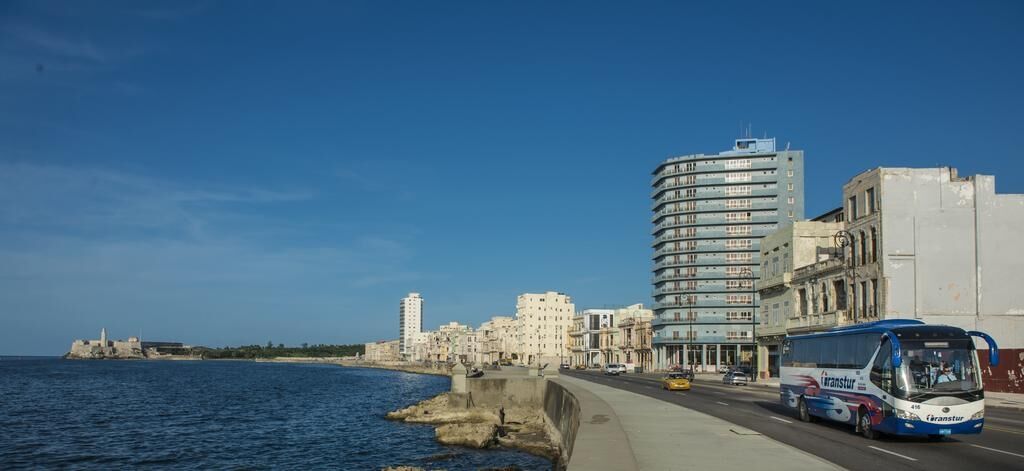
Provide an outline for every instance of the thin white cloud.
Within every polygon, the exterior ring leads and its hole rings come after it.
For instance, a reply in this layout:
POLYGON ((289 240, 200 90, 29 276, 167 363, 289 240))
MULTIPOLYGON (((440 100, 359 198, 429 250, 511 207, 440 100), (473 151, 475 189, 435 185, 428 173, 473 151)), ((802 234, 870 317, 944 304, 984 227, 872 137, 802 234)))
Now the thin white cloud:
POLYGON ((314 198, 310 190, 283 190, 258 188, 204 188, 186 187, 166 181, 145 176, 101 169, 0 162, 0 223, 41 228, 60 228, 76 231, 102 230, 113 232, 132 229, 162 229, 172 233, 197 235, 216 218, 237 222, 231 212, 223 209, 224 204, 256 205, 274 203, 297 203, 314 198))
POLYGON ((141 9, 135 13, 139 16, 151 20, 174 21, 183 19, 203 13, 208 7, 208 3, 197 3, 190 5, 181 3, 174 6, 156 7, 141 9))
POLYGON ((50 54, 68 58, 101 63, 107 62, 110 57, 109 53, 100 48, 90 38, 69 38, 24 24, 12 23, 7 23, 0 26, 7 34, 27 46, 36 48, 50 54))

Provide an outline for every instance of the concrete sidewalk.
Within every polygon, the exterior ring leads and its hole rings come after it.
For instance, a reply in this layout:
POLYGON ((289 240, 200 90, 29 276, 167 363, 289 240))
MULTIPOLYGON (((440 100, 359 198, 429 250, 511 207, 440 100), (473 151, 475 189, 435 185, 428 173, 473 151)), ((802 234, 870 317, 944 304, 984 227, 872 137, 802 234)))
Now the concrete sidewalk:
POLYGON ((567 388, 580 403, 580 425, 568 466, 568 470, 662 470, 685 469, 720 470, 746 469, 751 467, 750 456, 757 456, 758 471, 775 470, 837 470, 842 468, 822 459, 720 419, 657 399, 575 378, 563 376, 553 380, 567 388))

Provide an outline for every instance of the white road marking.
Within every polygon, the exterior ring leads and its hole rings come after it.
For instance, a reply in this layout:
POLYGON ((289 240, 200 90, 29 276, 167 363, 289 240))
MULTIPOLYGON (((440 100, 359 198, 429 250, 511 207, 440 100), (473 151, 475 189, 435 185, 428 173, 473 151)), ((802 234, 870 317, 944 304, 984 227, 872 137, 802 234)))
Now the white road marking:
POLYGON ((729 406, 729 404, 722 402, 716 401, 716 403, 721 405, 728 406, 729 406))
POLYGON ((1022 458, 1024 458, 1024 455, 1019 454, 1001 450, 987 447, 979 445, 972 444, 971 446, 987 450, 1014 456, 1022 458))
POLYGON ((869 448, 886 453, 892 455, 896 456, 912 461, 918 461, 917 459, 891 451, 880 448, 873 446, 869 446, 869 448))
POLYGON ((770 418, 784 423, 790 424, 793 422, 788 420, 787 420, 772 416, 770 416, 770 418))

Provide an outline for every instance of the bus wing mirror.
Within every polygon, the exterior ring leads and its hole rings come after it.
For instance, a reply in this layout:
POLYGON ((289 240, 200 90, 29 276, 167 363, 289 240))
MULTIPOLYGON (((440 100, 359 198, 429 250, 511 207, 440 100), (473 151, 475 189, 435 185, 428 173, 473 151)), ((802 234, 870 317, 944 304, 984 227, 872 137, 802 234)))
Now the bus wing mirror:
POLYGON ((902 361, 902 352, 900 343, 896 335, 892 331, 888 331, 883 334, 883 337, 888 338, 891 344, 892 348, 892 364, 894 368, 900 368, 902 361))
POLYGON ((986 341, 989 347, 989 362, 991 366, 997 366, 999 362, 998 355, 998 348, 994 339, 987 334, 979 331, 967 331, 968 335, 982 338, 986 341))

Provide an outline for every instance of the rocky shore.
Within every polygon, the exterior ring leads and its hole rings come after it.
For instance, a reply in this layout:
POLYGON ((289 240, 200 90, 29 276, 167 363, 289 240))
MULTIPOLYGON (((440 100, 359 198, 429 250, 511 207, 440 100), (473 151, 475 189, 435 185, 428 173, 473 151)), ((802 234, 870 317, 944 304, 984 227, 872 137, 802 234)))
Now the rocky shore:
POLYGON ((372 362, 357 360, 342 360, 335 363, 342 366, 349 367, 357 367, 382 369, 420 374, 426 374, 444 376, 450 376, 451 370, 445 366, 427 366, 422 364, 393 362, 386 363, 372 362))
POLYGON ((440 443, 481 449, 485 448, 502 447, 519 450, 550 459, 555 464, 561 455, 558 443, 550 435, 541 410, 523 407, 508 407, 490 408, 467 405, 464 397, 450 393, 443 393, 419 403, 387 414, 387 419, 407 422, 436 425, 435 438, 440 443))

